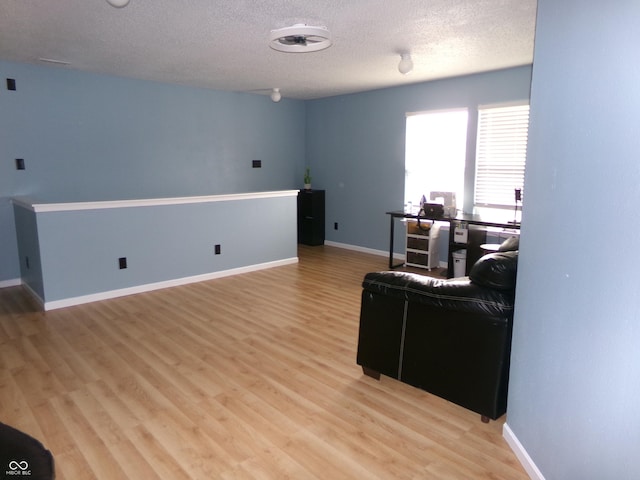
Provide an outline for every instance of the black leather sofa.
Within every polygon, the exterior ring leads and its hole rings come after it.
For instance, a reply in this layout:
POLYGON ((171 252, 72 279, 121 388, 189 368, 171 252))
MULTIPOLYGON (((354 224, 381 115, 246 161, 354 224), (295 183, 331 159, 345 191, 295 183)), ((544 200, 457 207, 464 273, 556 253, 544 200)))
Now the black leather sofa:
POLYGON ((480 414, 483 421, 495 420, 506 412, 513 315, 518 252, 517 241, 507 240, 498 252, 483 256, 471 269, 468 277, 443 280, 412 273, 393 271, 367 273, 364 279, 362 297, 357 359, 365 374, 378 379, 383 374, 432 393, 480 414))

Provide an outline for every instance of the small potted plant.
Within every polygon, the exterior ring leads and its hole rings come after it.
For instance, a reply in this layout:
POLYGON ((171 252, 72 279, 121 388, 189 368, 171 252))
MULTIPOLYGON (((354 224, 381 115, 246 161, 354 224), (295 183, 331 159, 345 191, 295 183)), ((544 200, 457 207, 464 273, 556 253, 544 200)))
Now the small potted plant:
POLYGON ((311 182, 312 178, 310 174, 310 168, 308 167, 307 166, 305 171, 304 178, 304 187, 306 190, 310 190, 311 188, 311 182))

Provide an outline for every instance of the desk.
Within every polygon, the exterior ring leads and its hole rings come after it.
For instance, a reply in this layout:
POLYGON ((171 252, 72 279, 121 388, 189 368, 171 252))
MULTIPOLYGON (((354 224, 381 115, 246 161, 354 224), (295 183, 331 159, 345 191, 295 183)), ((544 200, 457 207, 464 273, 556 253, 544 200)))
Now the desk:
MULTIPOLYGON (((506 229, 520 229, 520 223, 499 220, 486 215, 470 214, 460 214, 455 217, 430 218, 400 211, 391 211, 386 212, 390 217, 390 235, 389 258, 389 270, 403 266, 405 262, 394 265, 393 261, 394 239, 395 219, 415 219, 433 221, 431 220, 449 222, 448 265, 453 265, 452 258, 452 251, 464 248, 475 248, 470 242, 471 238, 466 244, 459 244, 455 242, 454 233, 456 224, 460 224, 473 225, 481 227, 494 227, 506 229)), ((473 252, 468 252, 467 259, 467 266, 475 263, 477 254, 473 256, 473 252)), ((452 277, 452 268, 449 268, 449 277, 452 277)), ((483 241, 478 243, 477 248, 480 252, 479 246, 483 241)))

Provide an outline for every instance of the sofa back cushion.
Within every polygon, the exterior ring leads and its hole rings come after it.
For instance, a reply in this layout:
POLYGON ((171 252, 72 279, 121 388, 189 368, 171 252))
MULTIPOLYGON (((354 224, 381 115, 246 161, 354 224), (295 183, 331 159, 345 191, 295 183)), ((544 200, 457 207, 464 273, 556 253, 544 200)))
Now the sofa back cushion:
POLYGON ((489 288, 501 290, 511 290, 515 288, 517 270, 518 250, 514 251, 497 252, 486 255, 480 258, 472 267, 469 274, 469 278, 472 283, 489 288))
POLYGON ((471 282, 468 277, 462 277, 444 280, 408 272, 386 271, 367 273, 362 284, 366 293, 402 299, 410 303, 419 303, 445 309, 476 314, 488 321, 507 321, 513 313, 513 293, 509 291, 483 287, 471 282))

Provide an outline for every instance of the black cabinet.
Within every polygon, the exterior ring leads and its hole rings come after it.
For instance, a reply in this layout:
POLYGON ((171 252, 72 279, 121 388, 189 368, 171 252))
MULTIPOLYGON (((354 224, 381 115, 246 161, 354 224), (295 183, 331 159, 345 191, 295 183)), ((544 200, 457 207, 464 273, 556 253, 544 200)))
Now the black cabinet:
POLYGON ((298 242, 307 245, 323 245, 325 238, 325 190, 301 190, 298 195, 298 242))

